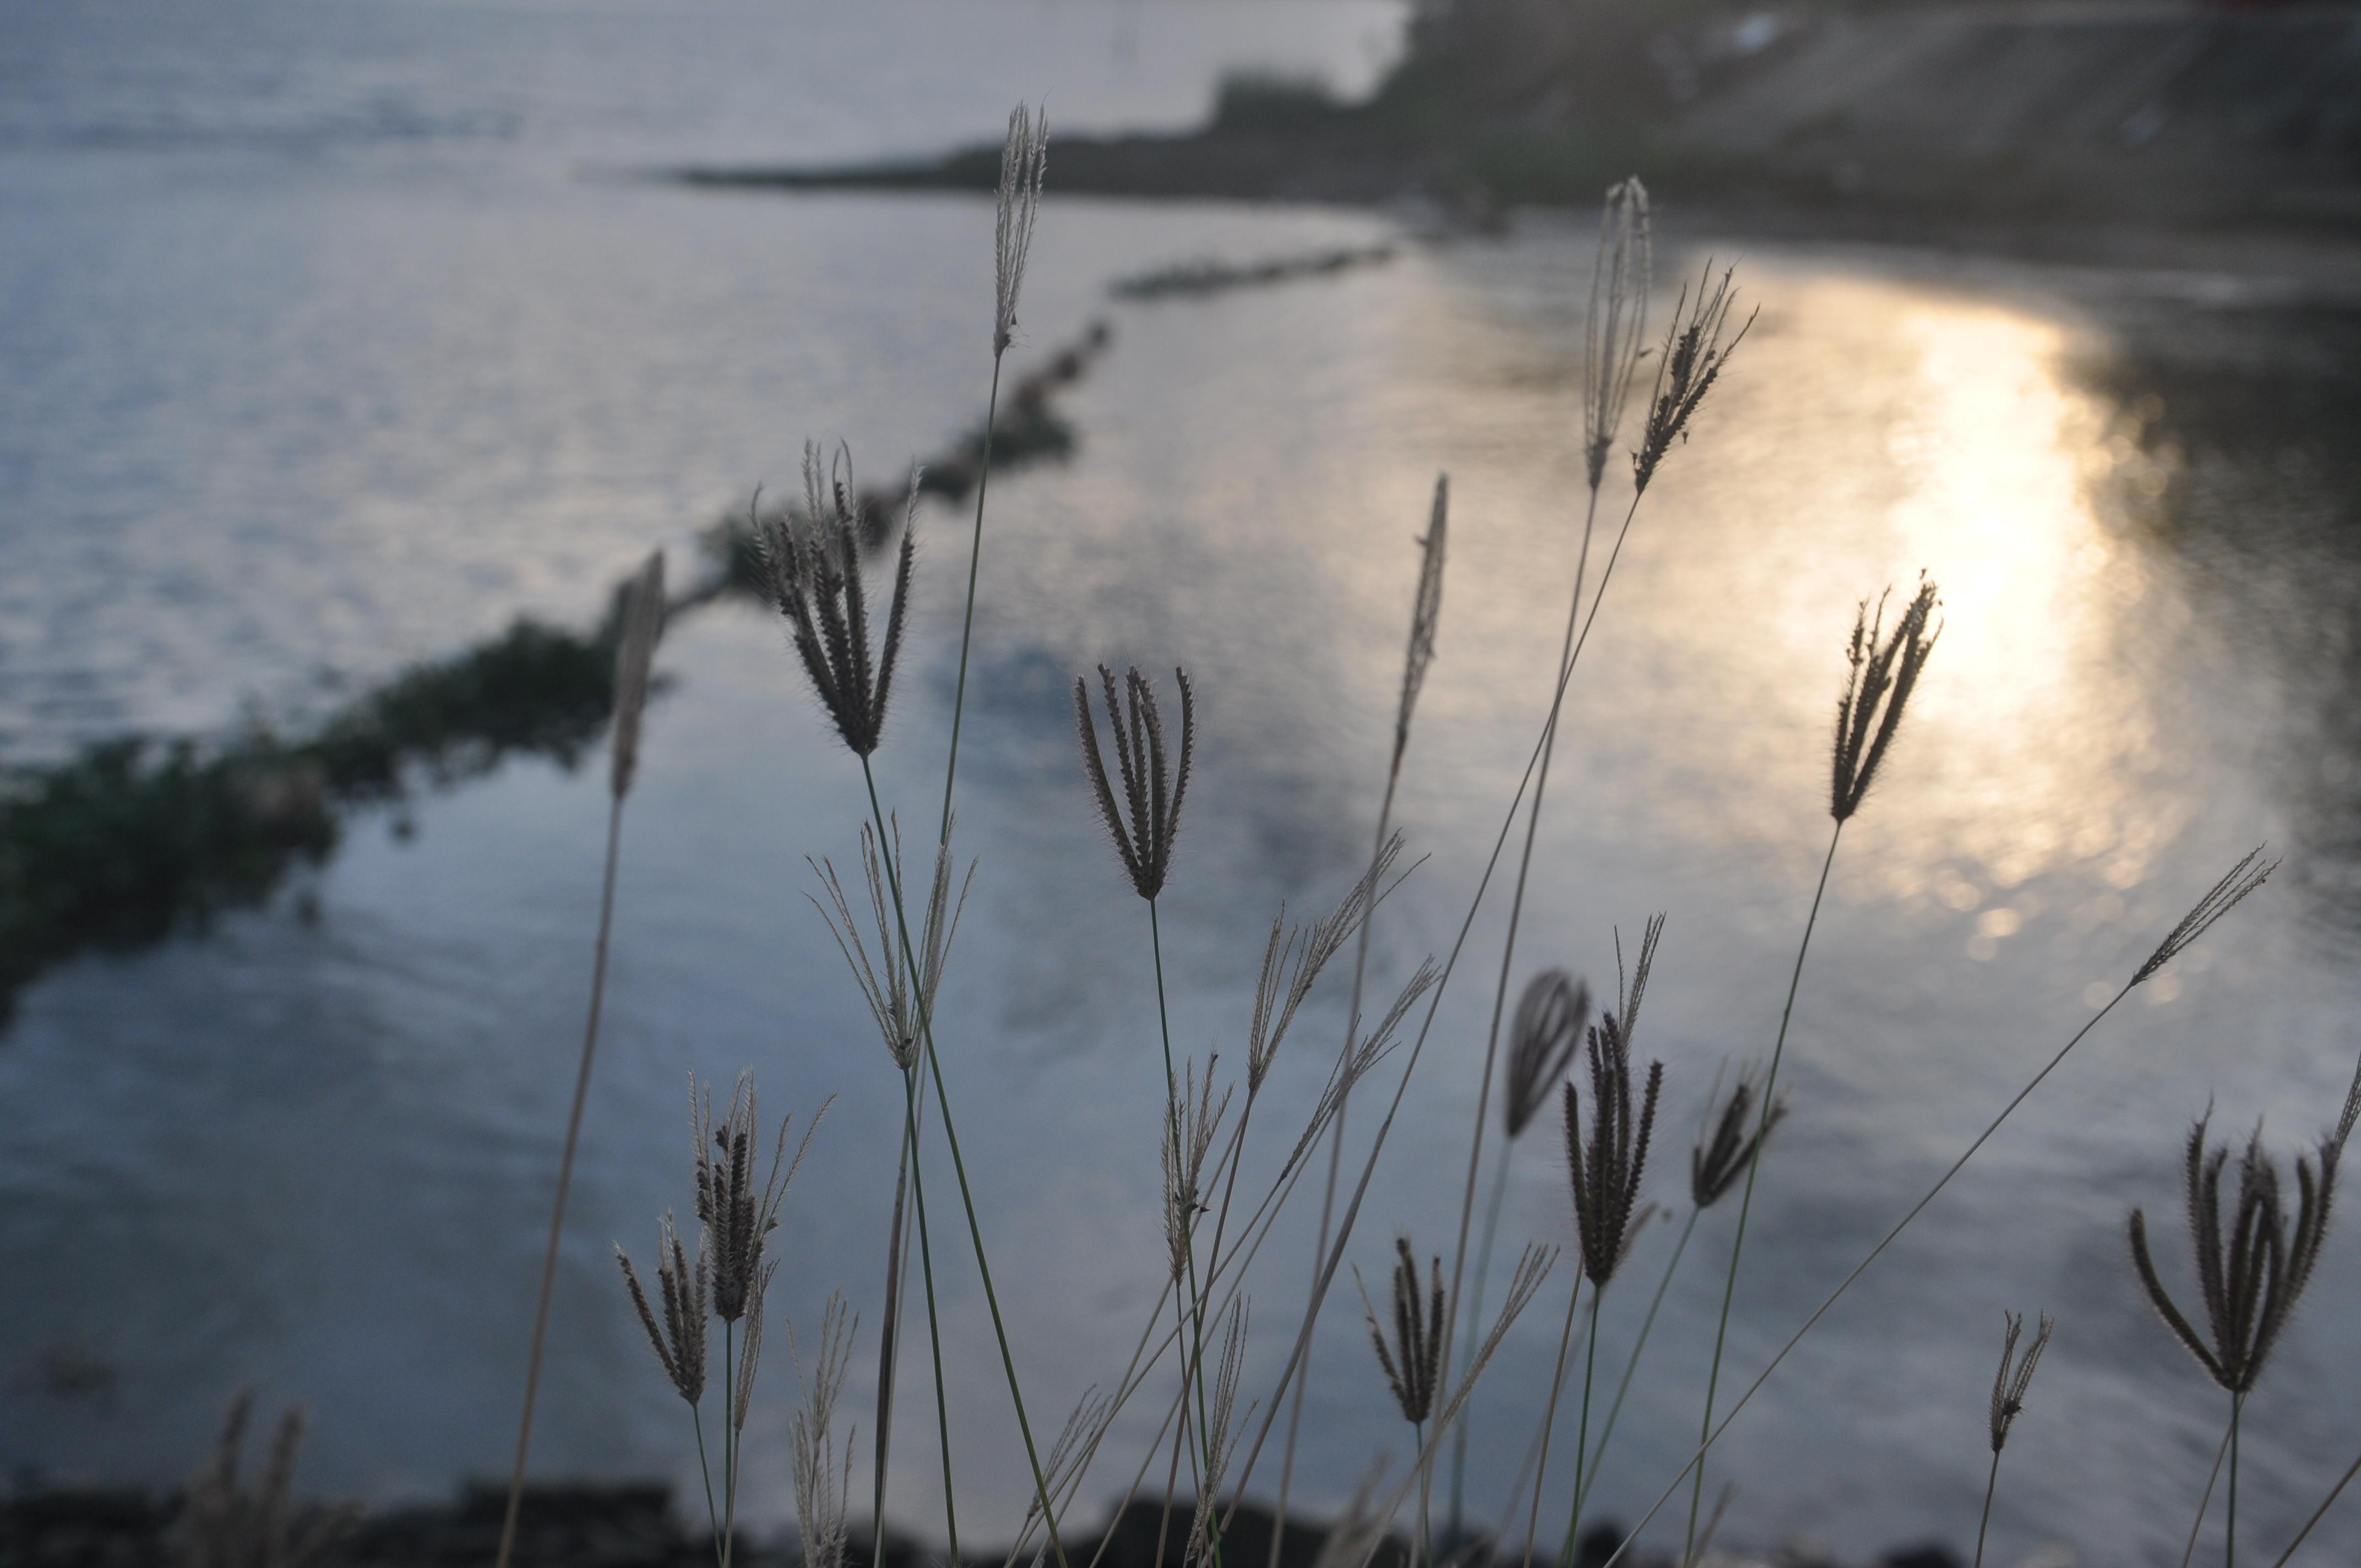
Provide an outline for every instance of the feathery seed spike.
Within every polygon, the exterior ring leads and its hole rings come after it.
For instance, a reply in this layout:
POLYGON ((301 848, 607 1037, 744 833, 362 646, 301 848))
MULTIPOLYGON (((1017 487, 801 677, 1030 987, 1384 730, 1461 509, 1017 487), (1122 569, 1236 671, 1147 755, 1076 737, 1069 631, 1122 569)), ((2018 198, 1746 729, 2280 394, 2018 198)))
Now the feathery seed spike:
POLYGON ((1927 625, 1938 600, 1936 586, 1922 576, 1917 588, 1889 638, 1881 636, 1886 596, 1880 596, 1873 618, 1867 599, 1861 602, 1848 648, 1849 672, 1839 700, 1832 758, 1831 816, 1841 824, 1859 809, 1902 719, 1907 701, 1942 629, 1927 625))
POLYGON ((1570 1183, 1584 1268, 1596 1288, 1607 1285, 1627 1254, 1633 1212, 1644 1170, 1662 1081, 1662 1062, 1651 1063, 1636 1117, 1633 1110, 1631 1042, 1664 916, 1658 915, 1646 921, 1638 959, 1627 981, 1621 979, 1619 938, 1619 1003, 1587 1033, 1587 1061, 1592 1100, 1589 1136, 1584 1137, 1578 1093, 1572 1081, 1564 1087, 1564 1110, 1570 1183))
POLYGON ((789 623, 792 643, 817 696, 846 744, 858 756, 868 757, 879 744, 906 628, 907 603, 915 568, 915 528, 919 474, 913 470, 883 644, 872 652, 869 603, 861 566, 861 522, 848 451, 840 444, 835 477, 823 480, 817 444, 807 442, 804 458, 805 512, 765 519, 750 505, 750 521, 772 598, 789 623))
POLYGON ((1685 284, 1658 357, 1652 399, 1643 426, 1642 444, 1633 455, 1635 490, 1643 493, 1676 438, 1685 436, 1688 421, 1716 381, 1729 356, 1752 325, 1755 316, 1752 313, 1725 344, 1723 337, 1734 302, 1732 269, 1725 268, 1719 280, 1713 279, 1708 260, 1694 293, 1685 284))
POLYGON ((1011 345, 1025 269, 1029 253, 1046 169, 1046 152, 1049 132, 1046 108, 1037 114, 1021 103, 1011 111, 1003 152, 995 205, 995 321, 993 344, 995 359, 1011 345))
POLYGON ((1627 408, 1643 344, 1652 271, 1651 226, 1647 192, 1636 176, 1613 185, 1606 194, 1597 263, 1593 272, 1586 341, 1583 413, 1585 451, 1588 485, 1596 492, 1627 408))

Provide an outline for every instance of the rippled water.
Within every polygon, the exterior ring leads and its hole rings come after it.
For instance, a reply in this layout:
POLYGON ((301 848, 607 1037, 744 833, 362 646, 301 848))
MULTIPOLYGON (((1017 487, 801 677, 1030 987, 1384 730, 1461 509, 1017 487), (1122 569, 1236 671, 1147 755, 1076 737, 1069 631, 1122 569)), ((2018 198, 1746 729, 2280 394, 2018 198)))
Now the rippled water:
MULTIPOLYGON (((1785 1076, 1795 1093, 1757 1199, 1731 1365, 1746 1378, 2162 931, 2244 850, 2264 839, 2289 858, 2268 890, 2096 1032, 1788 1364, 1724 1441, 1716 1472, 1741 1486, 1731 1537, 1765 1544, 1795 1530, 1857 1557, 1905 1538, 1965 1541, 1982 1493, 1984 1402, 2003 1311, 2050 1310, 2059 1333, 2003 1469, 1998 1561, 2175 1562, 2224 1404, 2140 1301, 2124 1257, 2125 1211, 2175 1212, 2180 1137, 2204 1105, 2286 1146, 2325 1122, 2352 1071, 2354 474, 2360 330, 2241 292, 2234 280, 1752 242, 1741 285, 1763 313, 1640 514, 1570 697, 1520 948, 1611 985, 1614 930, 1669 912, 1642 1050, 1667 1067, 1664 1197, 1717 1064, 1767 1048, 1826 839, 1826 720, 1855 602, 1925 568, 1942 584, 1947 628, 1887 775, 1845 835, 1796 1007, 1785 1076)), ((875 474, 962 427, 987 367, 990 209, 961 198, 716 197, 610 176, 672 157, 841 156, 987 134, 1008 99, 1043 93, 1073 122, 1185 118, 1215 69, 1268 57, 1364 81, 1393 13, 1347 6, 236 7, 201 29, 159 6, 68 6, 0 41, 0 720, 10 753, 297 711, 523 610, 575 619, 649 544, 787 479, 804 435, 845 435, 875 474)), ((1577 364, 1585 225, 1537 220, 1326 281, 1148 306, 1110 305, 1108 279, 1184 257, 1301 251, 1390 231, 1343 212, 1055 201, 1044 211, 1017 355, 1106 314, 1110 354, 1067 399, 1074 459, 994 488, 960 838, 983 861, 944 996, 948 1070, 1018 1361, 1038 1409, 1113 1377, 1153 1302, 1163 1258, 1153 1146, 1161 1090, 1146 916, 1092 825, 1072 753, 1068 682, 1095 660, 1190 668, 1204 738, 1163 926, 1177 1049, 1235 1059, 1264 926, 1334 899, 1367 852, 1426 492, 1453 476, 1452 552, 1441 639, 1398 806, 1427 859, 1378 926, 1374 973, 1450 944, 1544 705, 1580 532, 1577 364)), ((313 1408, 306 1480, 324 1491, 432 1493, 503 1465, 588 966, 599 782, 533 763, 414 806, 414 837, 366 819, 344 852, 278 906, 129 959, 91 959, 29 990, 0 1047, 0 1462, 50 1479, 180 1474, 231 1390, 313 1408)), ((785 1110, 836 1097, 778 1238, 798 1322, 844 1287, 873 1324, 896 1082, 807 900, 807 854, 848 855, 866 806, 777 630, 750 608, 685 621, 628 827, 606 1044, 577 1190, 537 1449, 547 1472, 686 1473, 679 1409, 636 1342, 607 1255, 683 1202, 683 1075, 753 1065, 785 1110)), ((2249 1414, 2241 1518, 2275 1544, 2324 1492, 2355 1442, 2346 1394, 2361 1251, 2333 1245, 2249 1414)), ((1401 1230, 1448 1250, 1497 963, 1500 916, 1486 914, 1371 1191, 1356 1256, 1373 1271, 1401 1230)), ((1625 1518, 1680 1464, 1700 1397, 1731 1215, 1699 1226, 1600 1484, 1625 1518)), ((960 517, 928 510, 913 664, 879 784, 914 820, 931 820, 966 563, 960 517)), ((1025 1492, 972 1273, 945 1267, 962 1523, 981 1538, 1013 1527, 1025 1492)), ((1341 1292, 1323 1338, 1301 1487, 1333 1508, 1377 1447, 1407 1448, 1341 1292)), ((1488 1518, 1536 1423, 1564 1307, 1561 1279, 1513 1334, 1479 1400, 1471 1504, 1488 1518)), ((1268 1387, 1300 1306, 1308 1213, 1263 1258, 1246 1387, 1268 1387)), ((1341 1004, 1323 992, 1257 1111, 1278 1146, 1325 1068, 1341 1004)), ((1537 1130, 1518 1151, 1504 1236, 1569 1239, 1560 1156, 1537 1130)), ((922 1379, 906 1380, 897 1516, 929 1532, 940 1518, 922 1379)), ((748 1458, 756 1513, 787 1513, 782 1367, 748 1458)), ((1602 1360, 1617 1360, 1670 1245, 1668 1226, 1609 1296, 1602 1360)), ((1718 236, 1675 212, 1662 247, 1667 280, 1718 236)), ((2310 1561, 2361 1550, 2361 1513, 2323 1528, 2310 1561)), ((1161 1413, 1145 1399, 1117 1429, 1126 1460, 1161 1413)))

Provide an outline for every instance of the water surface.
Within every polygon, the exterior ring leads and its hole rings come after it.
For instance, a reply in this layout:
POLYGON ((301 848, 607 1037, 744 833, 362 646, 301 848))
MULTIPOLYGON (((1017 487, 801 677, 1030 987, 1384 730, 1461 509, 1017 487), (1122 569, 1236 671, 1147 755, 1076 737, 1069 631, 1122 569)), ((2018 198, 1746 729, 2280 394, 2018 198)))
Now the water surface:
MULTIPOLYGON (((2226 1410, 2137 1295, 2121 1227, 2135 1204, 2176 1211, 2178 1149, 2200 1111, 2283 1149, 2320 1131, 2350 1075, 2354 327, 2228 280, 1966 262, 1898 249, 1748 244, 1741 285, 1763 313, 1620 554, 1569 700, 1514 975, 1563 962, 1610 989, 1618 930, 1669 915, 1640 1046, 1667 1065, 1662 1180, 1675 1202, 1679 1163, 1716 1068, 1767 1048, 1827 839, 1827 719, 1856 604, 1925 570, 1942 585, 1946 630, 1891 762, 1843 839, 1803 983, 1784 1080, 1795 1105, 1764 1171, 1734 1327, 1731 1366, 1744 1378, 2236 855, 2263 839, 2288 863, 2266 894, 2117 1010, 1842 1305, 1731 1429, 1732 1540, 1763 1545, 1805 1531, 1858 1557, 1907 1538, 1965 1541, 2003 1309, 2060 1320, 2033 1403, 2017 1426, 1993 1522, 1999 1561, 2064 1542, 2086 1563, 2173 1562, 2226 1410)), ((1006 101, 1048 92, 1063 124, 1184 119, 1217 68, 1277 59, 1350 84, 1395 13, 1344 6, 904 5, 854 23, 840 11, 382 5, 228 12, 216 28, 135 6, 58 9, 11 38, 0 173, 0 723, 12 756, 125 729, 217 730, 250 702, 267 713, 309 709, 524 611, 581 619, 653 543, 686 569, 693 533, 758 482, 788 483, 805 436, 845 437, 873 474, 893 472, 972 418, 983 394, 990 210, 964 199, 684 192, 612 172, 675 157, 851 156, 988 134, 1006 101)), ((1331 280, 1152 305, 1111 305, 1110 278, 1201 253, 1249 260, 1394 232, 1381 215, 1054 199, 1044 211, 1015 364, 1106 315, 1112 350, 1064 404, 1081 437, 1073 461, 996 481, 962 759, 960 840, 982 863, 941 1006, 942 1044, 1015 1349, 1041 1416, 1117 1371, 1152 1306, 1163 1263, 1153 1130, 1162 1094, 1146 915, 1092 822, 1071 742, 1070 683, 1095 662, 1189 666, 1200 698, 1201 751, 1163 927, 1176 1050, 1241 1054, 1261 934, 1278 905, 1332 902, 1357 872, 1383 784, 1415 537, 1437 471, 1452 479, 1452 550, 1437 656, 1396 815, 1423 864, 1385 911, 1372 954, 1374 985, 1448 948, 1545 704, 1582 533, 1578 375, 1587 224, 1539 219, 1331 280)), ((0 1460, 49 1479, 167 1480, 187 1471, 230 1390, 249 1380, 314 1410, 306 1483, 379 1498, 436 1492, 504 1464, 590 946, 604 797, 597 774, 522 765, 368 819, 323 873, 198 941, 72 965, 27 992, 0 1049, 0 1460), (62 1366, 112 1368, 111 1392, 71 1393, 62 1366)), ((867 809, 857 767, 832 741, 777 627, 750 607, 685 622, 662 660, 628 831, 609 1012, 554 1326, 538 1462, 547 1471, 687 1475, 682 1412, 640 1345, 608 1260, 683 1205, 685 1075, 762 1073, 765 1106, 806 1116, 835 1097, 778 1236, 779 1305, 800 1324, 846 1289, 873 1332, 899 1087, 807 897, 807 855, 843 863, 867 809)), ((1445 1251, 1456 1217, 1501 935, 1497 904, 1478 921, 1370 1194, 1354 1256, 1374 1278, 1392 1234, 1445 1251)), ((2360 1349, 2344 1237, 2249 1411, 2241 1516, 2278 1541, 2325 1490, 2356 1440, 2336 1391, 2360 1349)), ((1684 1457, 1733 1217, 1699 1226, 1601 1481, 1601 1506, 1642 1508, 1684 1457)), ((878 759, 880 787, 917 824, 939 806, 965 523, 924 512, 912 668, 878 759)), ((1020 1456, 972 1269, 943 1270, 962 1525, 982 1539, 1022 1511, 1020 1456)), ((1332 1508, 1378 1449, 1408 1450, 1341 1291, 1323 1327, 1299 1493, 1332 1508)), ((1539 1413, 1564 1307, 1562 1277, 1514 1331, 1478 1403, 1470 1506, 1488 1519, 1503 1502, 1539 1413)), ((1300 1309, 1312 1212, 1299 1199, 1253 1277, 1246 1395, 1268 1388, 1300 1309)), ((1341 996, 1323 992, 1257 1107, 1251 1177, 1279 1157, 1342 1031, 1341 996)), ((1517 1152, 1502 1234, 1570 1240, 1562 1168, 1545 1124, 1517 1152)), ((906 1380, 895 1513, 931 1534, 941 1518, 924 1389, 906 1380)), ((788 1514, 784 1344, 749 1442, 754 1514, 788 1514)), ((1628 1343, 1673 1228, 1662 1227, 1608 1298, 1604 1357, 1628 1343)), ((1162 1409, 1144 1399, 1118 1426, 1113 1462, 1083 1489, 1110 1501, 1162 1409)), ((1682 270, 1734 243, 1675 210, 1659 310, 1682 270)), ((2361 1524, 2332 1518, 2308 1560, 2339 1562, 2361 1524)), ((1589 580, 1629 498, 1610 482, 1589 580)))

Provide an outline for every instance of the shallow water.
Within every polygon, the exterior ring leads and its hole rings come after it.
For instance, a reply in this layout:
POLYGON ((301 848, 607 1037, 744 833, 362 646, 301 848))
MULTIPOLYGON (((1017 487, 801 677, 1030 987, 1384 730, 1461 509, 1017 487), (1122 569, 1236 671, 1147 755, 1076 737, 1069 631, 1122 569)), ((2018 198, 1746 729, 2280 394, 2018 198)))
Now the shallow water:
MULTIPOLYGON (((1857 1557, 1906 1538, 1965 1541, 1980 1498, 1990 1371, 2004 1308, 2059 1317, 2059 1337, 2003 1464, 1996 1561, 2173 1562, 2225 1411, 2139 1298, 2123 1255, 2125 1212, 2177 1203, 2180 1139, 2211 1096, 2219 1126, 2310 1136, 2352 1071, 2351 322, 2242 295, 2233 282, 1755 242, 1741 284, 1763 314, 1641 510, 1570 695, 1515 976, 1563 962, 1611 988, 1614 931, 1669 913, 1640 1041, 1666 1062, 1665 1201, 1716 1066, 1767 1048, 1826 842, 1824 729, 1855 602, 1926 569, 1942 584, 1947 628, 1887 773, 1844 836, 1797 1003, 1782 1128, 1752 1222, 1730 1365, 1744 1380, 2031 1071, 2092 1014, 2212 878, 2267 839, 2285 869, 2250 905, 2092 1035, 1763 1392, 1717 1452, 1731 1540, 1796 1532, 1857 1557)), ((246 703, 280 714, 497 628, 518 610, 585 618, 651 543, 688 538, 757 481, 787 482, 804 435, 847 437, 874 475, 973 416, 987 367, 990 208, 964 198, 709 196, 610 176, 675 157, 845 156, 987 135, 1005 99, 1048 91, 1062 123, 1178 122, 1225 61, 1268 56, 1364 80, 1392 12, 1344 6, 900 5, 885 22, 840 12, 394 6, 233 11, 193 40, 141 8, 69 8, 0 45, 0 727, 16 757, 123 728, 214 729, 246 703)), ((1454 532, 1438 657, 1422 696, 1397 817, 1425 861, 1378 927, 1374 983, 1398 985, 1422 952, 1448 948, 1544 707, 1582 526, 1576 450, 1587 225, 1535 219, 1501 243, 1411 247, 1389 267, 1191 302, 1112 306, 1106 281, 1180 257, 1305 251, 1389 232, 1353 212, 1052 201, 1026 291, 1024 359, 1104 315, 1114 349, 1067 399, 1074 460, 995 481, 961 768, 961 845, 983 860, 943 998, 943 1047, 1014 1348, 1040 1419, 1114 1376, 1154 1304, 1160 1084, 1145 915, 1093 826, 1071 751, 1071 676, 1094 661, 1186 663, 1204 735, 1174 881, 1161 906, 1176 1050, 1235 1061, 1262 929, 1334 900, 1366 854, 1389 735, 1414 537, 1437 469, 1448 469, 1454 532)), ((231 1389, 314 1409, 306 1480, 379 1498, 502 1468, 580 1010, 603 806, 597 773, 536 765, 362 823, 336 861, 274 907, 198 940, 75 965, 27 992, 0 1048, 0 1462, 50 1478, 167 1479, 185 1471, 231 1389)), ((843 1287, 873 1326, 897 1086, 807 896, 808 853, 840 863, 866 809, 777 629, 731 607, 685 622, 631 806, 609 1004, 535 1447, 544 1471, 689 1474, 681 1411, 634 1340, 609 1244, 683 1203, 683 1075, 753 1065, 785 1110, 837 1096, 779 1234, 781 1304, 799 1323, 843 1287)), ((2361 1268, 2336 1242, 2252 1406, 2241 1518, 2266 1544, 2283 1539, 2350 1457, 2344 1397, 2361 1268)), ((1500 941, 1489 904, 1440 1014, 1366 1209, 1356 1260, 1374 1277, 1400 1229, 1447 1252, 1500 941)), ((1684 1454, 1731 1214, 1699 1225, 1600 1482, 1601 1506, 1630 1518, 1684 1454)), ((961 518, 926 512, 912 674, 879 757, 879 785, 916 822, 930 821, 966 561, 961 518)), ((973 1273, 946 1245, 961 1526, 980 1540, 1016 1523, 1023 1465, 973 1273)), ((1406 1451, 1341 1288, 1323 1333, 1298 1493, 1332 1508, 1378 1447, 1406 1451)), ((1554 1278, 1478 1398, 1471 1508, 1490 1518, 1536 1423, 1565 1304, 1554 1278)), ((1263 1255, 1245 1387, 1267 1389, 1299 1310, 1312 1214, 1301 1196, 1263 1255)), ((1290 1138, 1343 1026, 1324 990, 1257 1107, 1267 1160, 1290 1138)), ((1544 1124, 1518 1149, 1503 1237, 1570 1240, 1560 1159, 1544 1124)), ((928 1409, 916 1359, 905 1364, 895 1515, 930 1534, 940 1523, 928 1409)), ((754 1513, 788 1513, 783 1365, 774 1367, 748 1459, 754 1513)), ((1670 1244, 1660 1226, 1608 1299, 1601 1363, 1618 1364, 1670 1244)), ((1161 1400, 1130 1410, 1082 1497, 1111 1500, 1161 1400)), ((1674 214, 1662 274, 1696 266, 1718 237, 1674 214)), ((2329 1524, 2301 1562, 2361 1549, 2361 1513, 2329 1524)))

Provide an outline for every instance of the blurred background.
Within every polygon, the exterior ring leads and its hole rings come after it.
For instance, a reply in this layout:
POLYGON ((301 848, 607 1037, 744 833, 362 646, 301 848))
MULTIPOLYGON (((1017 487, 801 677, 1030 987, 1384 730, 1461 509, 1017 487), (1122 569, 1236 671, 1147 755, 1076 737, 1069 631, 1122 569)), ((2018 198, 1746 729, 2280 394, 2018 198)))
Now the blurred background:
MULTIPOLYGON (((1581 345, 1599 201, 1635 172, 1657 199, 1656 322, 1703 268, 1735 263, 1742 312, 1760 308, 1727 373, 1665 462, 1573 681, 1512 982, 1558 963, 1611 992, 1617 932, 1669 915, 1639 1045, 1666 1065, 1664 1127, 1652 1192, 1678 1212, 1682 1164, 1716 1069, 1767 1050, 1826 838, 1826 725, 1862 598, 1925 572, 1942 586, 1946 630, 1878 790, 1844 842, 1784 1069, 1795 1095, 1756 1196, 1730 1368, 1750 1380, 1769 1354, 2245 850, 2266 840, 2286 863, 2270 886, 2106 1022, 1765 1387, 1716 1452, 1737 1546, 1818 1541, 1842 1560, 1974 1535, 2003 1310, 2059 1321, 2001 1478, 1993 1561, 2063 1566, 2178 1562, 2225 1403, 2142 1299, 2122 1226, 2134 1205, 2178 1214, 2180 1142, 2191 1119, 2292 1155, 2341 1101, 2361 1044, 2361 11, 2126 2, 1723 7, 1703 0, 55 0, 7 4, 0 25, 0 1475, 22 1488, 171 1484, 247 1383, 312 1410, 306 1492, 391 1504, 504 1472, 577 1047, 598 888, 604 768, 569 651, 644 553, 666 549, 675 586, 715 568, 702 541, 758 485, 793 483, 807 437, 889 486, 979 427, 991 369, 994 147, 1010 105, 1045 102, 1054 127, 1011 373, 1039 383, 1041 441, 991 487, 959 839, 981 859, 942 997, 947 1070, 1022 1371, 1039 1416, 1111 1382, 1161 1285, 1160 1080, 1146 916, 1090 817, 1071 734, 1071 678, 1094 663, 1187 665, 1202 737, 1173 881, 1162 905, 1177 1050, 1242 1053, 1261 942, 1281 900, 1301 914, 1339 898, 1361 869, 1382 783, 1428 495, 1452 479, 1452 540, 1436 658, 1396 807, 1423 861, 1374 928, 1374 985, 1449 946, 1544 712, 1582 529, 1581 345), (507 648, 496 713, 431 680, 399 724, 377 699, 507 648), (346 774, 287 759, 338 735, 373 759, 346 774)), ((780 627, 728 595, 676 619, 625 837, 609 1010, 558 1283, 535 1473, 694 1482, 694 1447, 613 1277, 686 1204, 685 1076, 760 1073, 765 1107, 808 1114, 835 1096, 779 1234, 774 1306, 813 1324, 834 1288, 864 1314, 847 1409, 866 1413, 900 1085, 807 894, 866 815, 858 773, 808 697, 780 627)), ((2352 1419, 2361 1243, 2339 1234, 2246 1417, 2241 1529, 2275 1554, 2361 1444, 2352 1419)), ((1499 899, 1477 924, 1361 1222, 1354 1255, 1377 1278, 1397 1232, 1449 1255, 1502 933, 1499 899)), ((1733 1215, 1710 1213, 1668 1298, 1599 1485, 1598 1508, 1636 1517, 1686 1457, 1733 1215)), ((958 652, 965 501, 926 500, 906 682, 878 756, 880 788, 930 822, 958 652)), ((1023 1513, 1020 1451, 972 1267, 948 1267, 946 1356, 964 1529, 1005 1540, 1023 1513)), ((1306 1404, 1297 1504, 1323 1516, 1374 1455, 1410 1451, 1341 1288, 1306 1404)), ((1506 1505, 1554 1365, 1564 1266, 1477 1394, 1470 1515, 1488 1527, 1506 1505)), ((1246 1392, 1276 1380, 1303 1295, 1316 1203, 1298 1197, 1257 1266, 1246 1392)), ((1545 1123, 1515 1151, 1504 1238, 1572 1240, 1562 1157, 1545 1123)), ((919 1364, 906 1358, 893 1518, 922 1541, 941 1518, 919 1364)), ((785 1347, 749 1431, 748 1508, 764 1529, 789 1517, 785 1347)), ((1300 1116, 1343 1034, 1342 986, 1323 990, 1280 1060, 1271 1094, 1300 1116)), ((1163 1401, 1143 1398, 1083 1488, 1087 1514, 1110 1505, 1163 1401)), ((2330 1515, 2300 1563, 2361 1555, 2361 1503, 2330 1515)), ((1610 1293, 1601 1342, 1619 1368, 1645 1288, 1610 1293)), ((1660 1225, 1634 1255, 1653 1281, 1671 1247, 1660 1225)))

